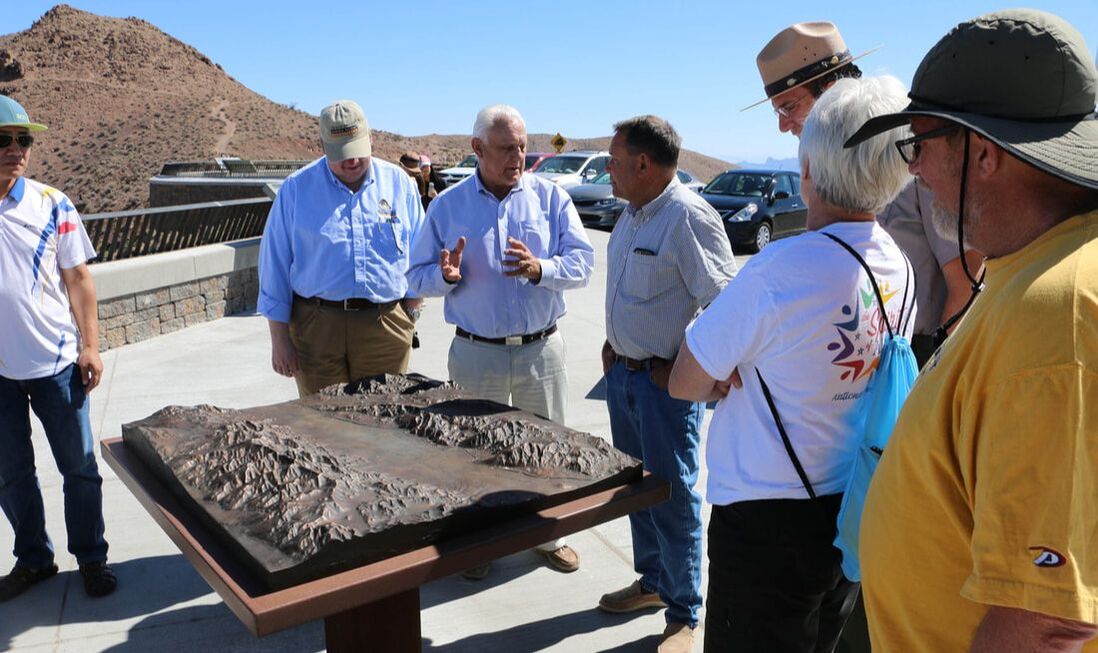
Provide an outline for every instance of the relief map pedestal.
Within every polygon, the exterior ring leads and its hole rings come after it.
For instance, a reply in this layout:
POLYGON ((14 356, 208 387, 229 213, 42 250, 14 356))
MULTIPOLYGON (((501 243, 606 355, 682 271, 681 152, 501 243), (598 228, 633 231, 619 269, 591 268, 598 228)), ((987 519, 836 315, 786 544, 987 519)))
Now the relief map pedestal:
POLYGON ((596 525, 667 499, 669 485, 643 472, 638 462, 597 439, 510 407, 469 397, 452 385, 413 375, 375 377, 283 404, 243 410, 168 407, 143 420, 123 426, 123 438, 103 441, 102 456, 244 625, 257 637, 323 617, 329 651, 361 650, 367 641, 374 650, 420 651, 419 585, 596 525))

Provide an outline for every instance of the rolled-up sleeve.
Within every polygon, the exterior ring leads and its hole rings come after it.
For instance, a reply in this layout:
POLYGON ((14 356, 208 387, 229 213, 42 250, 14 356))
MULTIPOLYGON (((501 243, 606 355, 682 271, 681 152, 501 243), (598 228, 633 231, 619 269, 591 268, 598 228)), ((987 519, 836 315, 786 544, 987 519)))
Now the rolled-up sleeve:
POLYGON ((588 283, 594 267, 594 252, 580 218, 570 198, 566 196, 558 199, 553 224, 557 232, 557 244, 556 253, 550 258, 540 260, 542 275, 539 285, 549 289, 560 290, 585 287, 588 283))
POLYGON ((261 240, 259 260, 259 295, 257 306, 259 312, 272 321, 289 323, 293 298, 293 291, 290 281, 290 270, 294 259, 291 239, 293 214, 293 199, 294 191, 292 182, 287 181, 280 189, 270 210, 261 240))
POLYGON ((440 202, 437 197, 429 206, 422 225, 413 241, 409 261, 407 276, 409 291, 423 297, 447 295, 457 284, 449 284, 443 279, 439 265, 439 255, 444 246, 439 230, 439 223, 447 220, 446 212, 449 204, 445 202, 440 202))
POLYGON ((689 210, 673 230, 671 236, 680 273, 692 297, 702 306, 710 304, 738 271, 728 238, 717 215, 695 210, 689 210))

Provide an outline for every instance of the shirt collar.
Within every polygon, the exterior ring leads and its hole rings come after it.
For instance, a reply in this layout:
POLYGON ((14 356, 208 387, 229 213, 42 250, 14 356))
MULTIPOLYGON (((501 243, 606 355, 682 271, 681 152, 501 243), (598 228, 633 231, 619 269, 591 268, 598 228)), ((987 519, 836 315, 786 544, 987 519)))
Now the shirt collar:
POLYGON ((6 196, 7 198, 11 198, 15 203, 21 202, 25 193, 25 177, 18 177, 6 196))
POLYGON ((655 198, 644 205, 639 207, 629 203, 629 208, 633 213, 639 217, 649 217, 657 214, 669 200, 671 194, 676 186, 682 184, 675 176, 669 183, 661 193, 655 198))
MULTIPOLYGON (((495 195, 484 185, 479 173, 479 169, 472 174, 474 175, 477 192, 489 195, 495 199, 495 195)), ((522 191, 526 188, 526 173, 523 173, 515 186, 510 189, 509 194, 522 191)))
MULTIPOLYGON (((351 193, 351 189, 337 177, 335 175, 329 166, 326 156, 323 165, 328 181, 337 187, 351 193)), ((361 186, 356 192, 360 192, 372 184, 376 176, 375 171, 375 160, 371 156, 369 165, 367 167, 366 175, 361 186)))

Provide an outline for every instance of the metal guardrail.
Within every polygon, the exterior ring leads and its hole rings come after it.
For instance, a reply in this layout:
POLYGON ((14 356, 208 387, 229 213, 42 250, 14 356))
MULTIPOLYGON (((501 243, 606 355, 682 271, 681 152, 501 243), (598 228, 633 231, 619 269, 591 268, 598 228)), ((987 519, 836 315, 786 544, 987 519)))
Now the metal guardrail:
POLYGON ((213 161, 170 162, 163 164, 158 177, 197 177, 220 178, 253 177, 284 177, 311 162, 307 160, 255 160, 226 158, 213 161))
POLYGON ((260 236, 263 230, 272 202, 270 198, 252 198, 87 215, 82 217, 86 229, 98 255, 96 261, 105 262, 260 236))

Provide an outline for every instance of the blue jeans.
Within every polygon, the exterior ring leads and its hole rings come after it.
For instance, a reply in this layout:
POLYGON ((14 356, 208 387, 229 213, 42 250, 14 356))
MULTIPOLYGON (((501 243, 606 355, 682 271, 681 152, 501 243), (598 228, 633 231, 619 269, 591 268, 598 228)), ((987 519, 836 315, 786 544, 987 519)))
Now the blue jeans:
POLYGON ((682 623, 696 627, 702 602, 700 590, 703 533, 701 515, 702 498, 694 489, 698 476, 700 433, 704 404, 675 399, 652 382, 647 371, 628 371, 622 363, 615 363, 607 375, 607 401, 614 447, 643 461, 644 468, 671 483, 671 495, 668 501, 630 515, 635 570, 640 574, 640 583, 646 591, 656 591, 668 606, 665 616, 668 623, 682 623))
POLYGON ((77 366, 71 365, 57 375, 32 380, 13 380, 0 376, 0 504, 15 533, 14 554, 19 565, 34 569, 52 564, 54 557, 53 547, 46 532, 43 501, 36 473, 29 412, 32 408, 43 425, 56 465, 63 478, 64 507, 69 550, 80 564, 105 561, 107 556, 102 507, 102 482, 94 455, 94 441, 89 420, 87 399, 77 366))

